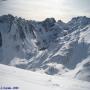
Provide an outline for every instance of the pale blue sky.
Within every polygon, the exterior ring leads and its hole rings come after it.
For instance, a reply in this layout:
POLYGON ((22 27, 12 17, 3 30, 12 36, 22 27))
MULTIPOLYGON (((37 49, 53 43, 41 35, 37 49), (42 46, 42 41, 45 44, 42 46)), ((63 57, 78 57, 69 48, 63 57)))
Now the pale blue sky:
POLYGON ((11 13, 11 14, 23 17, 27 19, 32 19, 39 20, 39 21, 44 19, 48 17, 53 17, 57 19, 62 19, 63 21, 67 21, 71 19, 72 17, 77 16, 86 16, 90 17, 90 0, 10 0, 4 1, 0 0, 0 15, 11 13))

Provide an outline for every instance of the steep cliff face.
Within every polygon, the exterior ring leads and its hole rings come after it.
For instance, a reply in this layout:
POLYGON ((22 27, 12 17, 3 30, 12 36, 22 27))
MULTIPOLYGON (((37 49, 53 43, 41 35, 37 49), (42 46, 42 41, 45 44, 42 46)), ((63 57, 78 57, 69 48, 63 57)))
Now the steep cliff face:
MULTIPOLYGON (((37 22, 33 21, 27 21, 23 19, 15 17, 14 17, 11 15, 5 15, 0 17, 0 46, 2 46, 2 51, 1 51, 3 55, 3 56, 2 60, 3 59, 2 63, 9 64, 11 60, 15 57, 23 58, 28 59, 26 58, 30 59, 29 55, 31 54, 31 57, 34 53, 35 55, 37 51, 41 50, 45 50, 49 46, 49 42, 53 41, 53 37, 57 37, 53 36, 54 32, 52 31, 47 32, 45 29, 47 27, 43 27, 42 23, 37 22)), ((50 20, 48 19, 43 23, 47 22, 47 26, 49 22, 51 26, 52 22, 53 24, 52 19, 53 21, 52 17, 50 20)))
MULTIPOLYGON (((80 17, 74 18, 70 21, 67 23, 65 23, 60 20, 56 22, 54 18, 48 18, 45 20, 41 22, 34 21, 30 20, 30 21, 10 15, 5 15, 0 17, 0 63, 1 63, 18 67, 26 69, 31 69, 29 70, 44 72, 51 75, 57 74, 61 74, 60 75, 70 71, 76 69, 77 65, 82 62, 87 58, 90 56, 89 48, 90 48, 89 36, 90 32, 90 18, 84 17, 80 17)), ((76 77, 79 78, 78 74, 76 77)))

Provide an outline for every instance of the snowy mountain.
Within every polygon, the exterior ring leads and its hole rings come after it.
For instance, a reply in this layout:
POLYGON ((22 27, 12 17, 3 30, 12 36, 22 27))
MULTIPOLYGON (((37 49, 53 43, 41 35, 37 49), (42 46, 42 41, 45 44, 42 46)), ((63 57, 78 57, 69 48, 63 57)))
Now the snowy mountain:
POLYGON ((25 69, 39 72, 44 73, 46 73, 50 75, 59 75, 71 77, 83 80, 90 81, 90 39, 89 41, 90 35, 90 18, 83 16, 85 17, 78 17, 74 18, 70 21, 67 23, 62 22, 61 20, 57 21, 53 18, 48 18, 41 22, 39 22, 31 20, 26 20, 21 18, 15 17, 11 15, 4 15, 0 17, 0 63, 25 69), (73 75, 70 74, 73 73, 73 75))

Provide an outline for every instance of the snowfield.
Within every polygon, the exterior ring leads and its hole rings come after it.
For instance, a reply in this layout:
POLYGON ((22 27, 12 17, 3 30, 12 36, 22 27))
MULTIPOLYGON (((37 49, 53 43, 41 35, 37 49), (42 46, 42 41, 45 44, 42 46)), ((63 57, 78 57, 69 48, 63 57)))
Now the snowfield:
POLYGON ((90 82, 87 82, 73 79, 65 77, 56 76, 52 76, 44 74, 41 74, 37 72, 33 72, 26 70, 20 69, 13 67, 0 64, 0 88, 1 86, 4 87, 18 87, 18 89, 16 90, 90 90, 90 82))

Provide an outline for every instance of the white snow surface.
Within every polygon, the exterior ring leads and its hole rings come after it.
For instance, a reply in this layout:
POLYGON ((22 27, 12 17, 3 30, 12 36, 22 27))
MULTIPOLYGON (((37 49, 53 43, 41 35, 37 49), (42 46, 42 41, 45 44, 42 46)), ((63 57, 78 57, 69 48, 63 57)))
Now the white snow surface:
POLYGON ((90 83, 88 82, 77 80, 65 77, 58 76, 54 76, 43 74, 37 73, 39 72, 34 72, 26 70, 20 69, 13 67, 0 64, 0 88, 1 86, 4 87, 18 87, 18 89, 16 90, 90 90, 90 83))

